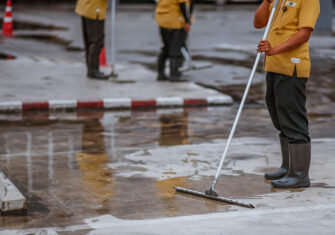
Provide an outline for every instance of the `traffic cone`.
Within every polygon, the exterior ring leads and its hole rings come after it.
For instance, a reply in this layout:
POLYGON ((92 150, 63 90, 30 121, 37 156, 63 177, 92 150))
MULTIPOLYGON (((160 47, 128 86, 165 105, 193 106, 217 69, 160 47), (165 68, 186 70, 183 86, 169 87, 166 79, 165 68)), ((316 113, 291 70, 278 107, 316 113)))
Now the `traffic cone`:
POLYGON ((107 66, 106 51, 104 47, 101 51, 99 58, 99 65, 103 67, 107 67, 108 65, 107 66))
POLYGON ((7 0, 6 11, 5 9, 5 14, 3 22, 3 26, 2 35, 5 36, 13 36, 13 27, 12 10, 12 5, 11 0, 7 0))

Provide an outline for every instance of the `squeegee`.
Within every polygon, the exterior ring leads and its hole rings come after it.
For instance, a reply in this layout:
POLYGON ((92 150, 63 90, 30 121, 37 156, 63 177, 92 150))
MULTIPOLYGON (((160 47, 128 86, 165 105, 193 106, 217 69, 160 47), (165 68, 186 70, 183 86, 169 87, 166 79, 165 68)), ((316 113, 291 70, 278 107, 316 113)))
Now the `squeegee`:
MULTIPOLYGON (((182 71, 195 70, 209 68, 213 66, 211 63, 196 64, 194 63, 193 62, 192 58, 188 52, 188 49, 187 51, 186 46, 183 46, 181 49, 182 57, 183 55, 185 62, 186 60, 187 66, 187 67, 183 69, 180 70, 182 71)), ((187 14, 189 18, 191 18, 190 13, 189 5, 187 4, 186 3, 187 9, 186 14, 187 14)))
POLYGON ((181 52, 187 64, 187 65, 186 69, 182 70, 183 71, 194 70, 198 70, 207 68, 211 68, 213 65, 211 63, 195 64, 192 59, 185 47, 182 47, 181 50, 181 52))
MULTIPOLYGON (((204 192, 200 192, 193 190, 185 188, 175 186, 176 191, 197 196, 203 197, 209 199, 220 201, 228 203, 242 206, 250 208, 254 208, 254 206, 250 203, 243 202, 236 200, 220 196, 215 190, 216 185, 218 181, 223 165, 225 159, 227 154, 234 134, 241 114, 248 94, 249 90, 251 86, 254 75, 258 66, 261 55, 261 52, 258 52, 254 65, 252 70, 246 87, 243 96, 242 100, 240 105, 234 122, 228 139, 220 162, 214 179, 209 189, 204 192)), ((263 40, 266 40, 269 30, 271 26, 278 3, 279 0, 275 0, 265 31, 263 38, 263 40)))

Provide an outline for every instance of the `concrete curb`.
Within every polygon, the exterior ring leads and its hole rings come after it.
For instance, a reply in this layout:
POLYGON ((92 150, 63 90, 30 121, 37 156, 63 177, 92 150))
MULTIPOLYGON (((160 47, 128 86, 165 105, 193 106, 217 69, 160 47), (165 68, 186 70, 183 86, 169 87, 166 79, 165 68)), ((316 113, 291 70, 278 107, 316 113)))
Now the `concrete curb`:
POLYGON ((214 96, 205 98, 197 99, 177 97, 161 97, 154 99, 143 100, 139 100, 128 98, 113 98, 94 101, 61 100, 52 100, 44 102, 33 102, 29 103, 18 101, 0 102, 0 112, 4 113, 7 112, 25 112, 41 110, 42 111, 51 111, 71 109, 125 109, 148 108, 160 108, 179 107, 198 106, 231 105, 233 101, 232 97, 225 95, 220 96, 214 96))
POLYGON ((0 173, 0 210, 1 214, 11 213, 26 212, 27 210, 27 206, 26 199, 22 194, 10 180, 1 172, 0 173))

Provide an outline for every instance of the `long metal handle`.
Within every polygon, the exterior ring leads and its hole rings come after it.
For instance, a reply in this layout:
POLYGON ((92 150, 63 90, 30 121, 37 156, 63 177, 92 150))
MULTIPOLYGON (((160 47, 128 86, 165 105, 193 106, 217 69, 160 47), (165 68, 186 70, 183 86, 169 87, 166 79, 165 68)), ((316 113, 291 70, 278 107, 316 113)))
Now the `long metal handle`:
POLYGON ((185 60, 189 63, 193 62, 192 61, 192 60, 185 47, 182 47, 181 50, 181 52, 185 60))
POLYGON ((116 9, 116 0, 111 0, 111 65, 113 70, 114 70, 115 64, 115 30, 116 32, 115 27, 116 9))
POLYGON ((183 56, 187 63, 187 69, 189 70, 193 68, 193 62, 185 47, 182 47, 181 50, 181 52, 183 56))
MULTIPOLYGON (((251 73, 240 105, 234 122, 228 139, 225 148, 218 168, 214 179, 210 189, 211 191, 215 191, 215 187, 219 178, 220 173, 225 159, 227 154, 234 134, 241 114, 248 94, 250 88, 260 59, 261 53, 257 53, 257 56, 251 73)), ((267 37, 268 33, 278 4, 278 0, 275 1, 275 2, 269 18, 263 38, 264 41, 267 37)))

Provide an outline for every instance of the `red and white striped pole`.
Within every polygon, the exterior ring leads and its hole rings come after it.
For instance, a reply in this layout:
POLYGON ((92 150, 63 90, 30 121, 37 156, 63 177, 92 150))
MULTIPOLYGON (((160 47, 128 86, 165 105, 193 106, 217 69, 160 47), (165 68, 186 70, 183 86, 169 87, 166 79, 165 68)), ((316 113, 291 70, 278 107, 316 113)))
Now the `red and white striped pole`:
POLYGON ((6 4, 5 14, 4 18, 3 23, 2 35, 5 36, 13 36, 13 26, 12 9, 12 5, 11 0, 7 0, 7 6, 6 4))

